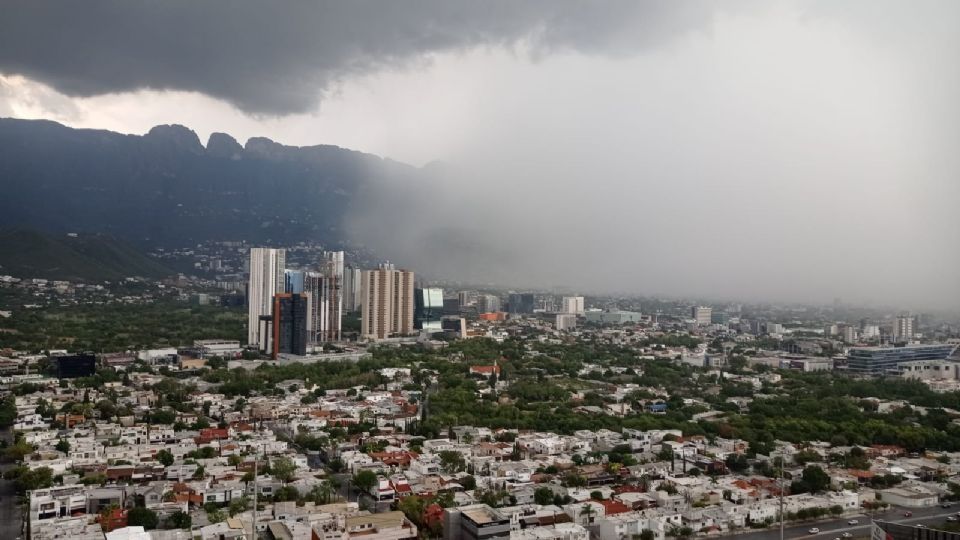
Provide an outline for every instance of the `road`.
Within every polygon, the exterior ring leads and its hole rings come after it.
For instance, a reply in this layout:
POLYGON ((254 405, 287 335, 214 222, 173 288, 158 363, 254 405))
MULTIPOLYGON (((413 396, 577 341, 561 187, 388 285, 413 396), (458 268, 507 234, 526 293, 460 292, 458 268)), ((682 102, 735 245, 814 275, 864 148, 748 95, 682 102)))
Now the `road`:
MULTIPOLYGON (((948 509, 938 507, 914 509, 897 508, 877 513, 846 516, 840 519, 808 522, 798 525, 787 525, 784 532, 784 539, 831 540, 839 537, 847 531, 857 538, 869 537, 872 519, 912 525, 922 524, 932 527, 941 525, 948 516, 955 516, 960 510, 960 506, 948 509), (819 528, 821 532, 812 536, 808 531, 813 527, 819 528), (856 525, 847 524, 850 519, 856 519, 860 522, 856 525), (910 518, 904 517, 904 512, 909 511, 913 514, 910 518)), ((720 538, 743 540, 779 540, 780 533, 778 528, 774 528, 755 532, 727 535, 720 538)))
MULTIPOLYGON (((22 510, 17 500, 17 496, 12 481, 0 478, 0 538, 7 540, 19 539, 22 535, 22 510)), ((0 438, 6 441, 8 445, 13 443, 13 434, 10 428, 0 430, 0 438)), ((16 465, 14 464, 1 464, 0 469, 0 475, 16 465)))

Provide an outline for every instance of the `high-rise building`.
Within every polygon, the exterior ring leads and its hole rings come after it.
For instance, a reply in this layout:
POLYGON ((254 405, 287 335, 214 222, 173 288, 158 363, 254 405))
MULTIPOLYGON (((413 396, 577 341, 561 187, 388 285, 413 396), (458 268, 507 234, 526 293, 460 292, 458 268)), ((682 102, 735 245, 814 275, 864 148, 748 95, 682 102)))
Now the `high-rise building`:
POLYGON ((910 341, 914 336, 914 318, 907 314, 899 315, 894 322, 892 331, 894 341, 899 342, 910 341))
POLYGON ((852 325, 848 324, 842 324, 838 325, 838 329, 839 335, 842 341, 849 344, 855 344, 857 340, 856 328, 852 325))
POLYGON ((694 319, 697 325, 706 326, 711 324, 712 318, 712 308, 701 306, 695 306, 691 308, 691 318, 694 319))
POLYGON ((555 328, 559 331, 571 330, 576 328, 577 318, 575 313, 560 313, 556 315, 555 324, 555 328))
POLYGON ((460 307, 462 308, 475 305, 477 301, 477 291, 460 291, 458 294, 458 299, 460 307))
POLYGON ((483 313, 499 312, 501 309, 501 304, 500 297, 495 295, 485 294, 480 297, 478 302, 479 306, 479 311, 483 313))
POLYGON ((572 314, 580 316, 584 314, 584 296, 573 296, 571 297, 563 297, 562 302, 562 313, 572 314))
POLYGON ((260 317, 272 315, 273 300, 275 294, 285 292, 285 276, 284 272, 286 259, 285 249, 259 248, 252 248, 250 252, 249 265, 249 279, 247 292, 248 314, 248 345, 254 345, 259 346, 266 341, 266 336, 259 336, 260 317))
POLYGON ((439 288, 416 288, 414 295, 415 312, 414 319, 414 328, 431 332, 439 332, 443 330, 442 323, 442 319, 444 312, 444 305, 443 290, 439 288))
POLYGON ((320 288, 320 304, 317 309, 317 341, 321 343, 341 341, 343 303, 342 290, 344 275, 344 251, 329 251, 324 253, 324 260, 322 268, 322 280, 319 284, 320 288))
POLYGON ((274 296, 272 329, 273 335, 271 351, 272 356, 275 360, 279 354, 306 355, 308 340, 308 333, 307 329, 309 316, 308 304, 310 299, 306 293, 279 293, 274 296))
POLYGON ((347 312, 359 311, 362 303, 361 285, 362 279, 362 270, 351 266, 347 266, 344 271, 344 275, 342 291, 343 301, 343 309, 347 312))
POLYGON ((534 310, 535 301, 533 293, 511 293, 508 298, 508 309, 510 314, 532 314, 534 310))
POLYGON ((393 335, 405 335, 414 333, 414 273, 406 270, 398 270, 391 264, 383 264, 377 269, 362 272, 362 290, 363 300, 361 320, 361 337, 373 340, 384 339, 393 335))
POLYGON ((341 340, 343 295, 341 286, 343 277, 342 252, 325 252, 320 272, 296 270, 285 270, 285 293, 305 293, 308 298, 308 320, 307 325, 308 345, 341 340))

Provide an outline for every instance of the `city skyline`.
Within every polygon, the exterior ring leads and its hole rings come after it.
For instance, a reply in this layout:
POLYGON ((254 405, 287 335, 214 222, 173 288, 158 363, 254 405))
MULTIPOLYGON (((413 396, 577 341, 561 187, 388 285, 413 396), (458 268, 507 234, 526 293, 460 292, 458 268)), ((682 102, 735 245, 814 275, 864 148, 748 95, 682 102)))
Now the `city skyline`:
POLYGON ((74 126, 142 133, 157 124, 183 123, 203 137, 217 131, 245 138, 267 135, 286 145, 334 144, 413 164, 417 180, 382 181, 355 198, 343 224, 352 239, 405 266, 428 268, 438 276, 530 286, 562 284, 599 291, 827 302, 838 295, 858 304, 886 297, 891 303, 920 308, 955 308, 960 294, 960 255, 953 249, 960 223, 952 203, 960 197, 956 100, 960 6, 950 2, 846 2, 841 5, 785 1, 768 3, 616 3, 588 17, 574 3, 505 4, 499 18, 465 3, 441 10, 429 3, 391 8, 392 32, 380 32, 356 22, 382 19, 362 6, 260 11, 254 4, 213 12, 186 7, 181 19, 137 5, 117 13, 97 2, 71 7, 73 25, 55 40, 31 30, 44 15, 31 4, 13 12, 0 25, 0 116, 53 119, 74 126), (90 30, 111 15, 119 23, 108 32, 90 30), (225 20, 248 32, 216 33, 225 20), (141 28, 145 40, 131 39, 120 28, 141 28), (278 28, 294 47, 275 47, 278 28), (235 62, 244 55, 258 68, 246 71, 235 62), (125 49, 133 63, 103 51, 125 49), (337 40, 341 27, 365 29, 337 40), (163 35, 185 36, 174 43, 163 35))

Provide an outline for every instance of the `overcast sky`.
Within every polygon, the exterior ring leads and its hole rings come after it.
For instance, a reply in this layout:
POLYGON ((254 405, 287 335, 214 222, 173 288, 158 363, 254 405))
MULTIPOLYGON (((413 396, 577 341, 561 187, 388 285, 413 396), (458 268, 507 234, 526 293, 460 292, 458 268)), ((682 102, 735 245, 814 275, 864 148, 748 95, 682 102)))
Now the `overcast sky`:
POLYGON ((730 298, 895 303, 911 309, 960 306, 960 2, 945 1, 517 2, 297 2, 283 8, 259 1, 155 2, 51 2, 0 0, 0 116, 53 119, 69 125, 143 134, 155 124, 182 123, 205 136, 223 130, 242 140, 258 135, 294 145, 337 144, 421 166, 439 160, 443 167, 427 167, 435 181, 407 187, 407 198, 386 188, 351 225, 358 237, 416 269, 451 277, 535 286, 730 298))

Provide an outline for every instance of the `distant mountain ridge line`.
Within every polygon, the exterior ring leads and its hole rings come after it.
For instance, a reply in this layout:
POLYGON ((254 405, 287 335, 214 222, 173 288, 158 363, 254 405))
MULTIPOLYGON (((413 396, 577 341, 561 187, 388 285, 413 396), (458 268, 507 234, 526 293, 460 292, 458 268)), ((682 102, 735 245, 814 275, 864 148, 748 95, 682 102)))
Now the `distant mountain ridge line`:
POLYGON ((352 212, 363 193, 385 182, 397 185, 418 177, 419 169, 377 156, 329 145, 299 147, 284 145, 263 137, 251 137, 244 146, 225 133, 212 133, 204 147, 196 133, 182 125, 158 125, 144 135, 128 135, 103 130, 70 128, 52 121, 0 118, 0 188, 6 196, 0 199, 0 226, 25 227, 55 233, 86 231, 107 233, 142 247, 187 245, 197 242, 241 238, 251 242, 285 244, 307 241, 336 247, 350 241, 343 229, 344 217, 352 212))

